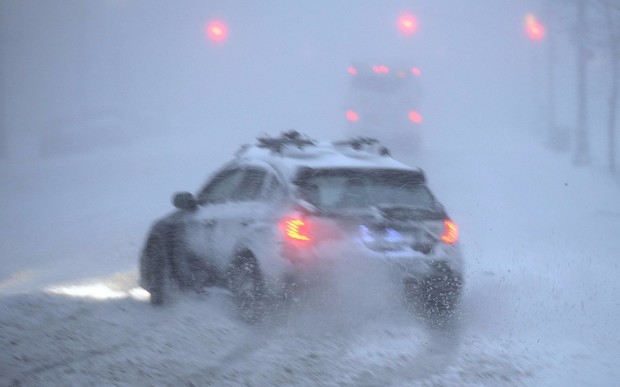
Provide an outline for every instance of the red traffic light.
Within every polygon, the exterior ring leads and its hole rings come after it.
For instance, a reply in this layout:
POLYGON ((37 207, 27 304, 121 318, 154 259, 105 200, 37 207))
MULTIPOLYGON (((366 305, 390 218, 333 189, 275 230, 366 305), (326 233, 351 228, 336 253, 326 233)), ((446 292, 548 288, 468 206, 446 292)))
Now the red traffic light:
POLYGON ((532 14, 528 14, 525 18, 525 31, 528 36, 531 40, 537 41, 543 39, 546 33, 544 25, 538 21, 536 17, 532 14))
POLYGON ((227 25, 223 22, 218 20, 214 20, 209 22, 205 25, 205 34, 208 39, 216 43, 220 43, 226 40, 228 36, 228 29, 227 25))
POLYGON ((359 120, 359 116, 358 113, 352 110, 348 110, 345 114, 346 117, 348 121, 352 122, 356 122, 359 120))
POLYGON ((397 26, 401 33, 405 35, 413 35, 418 29, 418 23, 417 19, 413 14, 409 13, 405 13, 398 17, 397 22, 397 26))
POLYGON ((423 117, 419 112, 415 111, 410 111, 408 115, 410 121, 416 124, 421 124, 423 120, 423 117))

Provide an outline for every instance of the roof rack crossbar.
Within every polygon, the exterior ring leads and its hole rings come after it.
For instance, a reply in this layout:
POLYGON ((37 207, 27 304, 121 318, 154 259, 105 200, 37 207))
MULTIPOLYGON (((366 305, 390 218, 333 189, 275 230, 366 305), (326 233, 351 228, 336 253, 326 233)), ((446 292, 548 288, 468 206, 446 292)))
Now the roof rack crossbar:
POLYGON ((284 146, 294 146, 300 149, 306 146, 313 146, 317 144, 312 140, 309 137, 305 136, 294 130, 290 130, 282 133, 279 137, 272 137, 266 136, 257 138, 258 142, 257 147, 264 148, 271 150, 273 152, 281 154, 284 146))
POLYGON ((337 141, 332 144, 339 146, 348 146, 355 150, 361 150, 376 149, 377 153, 383 156, 388 156, 390 153, 388 148, 380 145, 382 144, 375 138, 363 136, 354 137, 347 140, 337 141))

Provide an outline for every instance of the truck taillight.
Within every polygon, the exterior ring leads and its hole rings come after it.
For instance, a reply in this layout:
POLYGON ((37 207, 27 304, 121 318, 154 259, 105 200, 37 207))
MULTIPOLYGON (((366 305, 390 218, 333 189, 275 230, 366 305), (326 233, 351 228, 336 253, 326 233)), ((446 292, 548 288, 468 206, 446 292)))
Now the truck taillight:
POLYGON ((280 224, 280 228, 287 237, 293 240, 300 241, 310 241, 310 234, 308 226, 302 219, 298 218, 289 217, 282 220, 280 224))
POLYGON ((456 224, 452 221, 448 219, 447 219, 445 220, 444 221, 444 231, 440 238, 442 241, 448 244, 453 244, 457 242, 458 240, 458 228, 456 224))

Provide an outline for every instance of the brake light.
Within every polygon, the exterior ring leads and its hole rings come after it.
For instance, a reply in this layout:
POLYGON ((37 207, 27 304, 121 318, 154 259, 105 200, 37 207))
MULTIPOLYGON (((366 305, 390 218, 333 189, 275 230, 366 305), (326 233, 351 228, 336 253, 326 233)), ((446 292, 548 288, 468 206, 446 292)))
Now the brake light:
POLYGON ((308 229, 308 225, 302 220, 298 218, 286 218, 280 223, 280 227, 285 235, 291 239, 299 241, 310 241, 310 234, 308 229))
POLYGON ((390 71, 388 67, 384 65, 374 65, 376 66, 372 66, 372 71, 379 74, 388 74, 390 71))
POLYGON ((452 221, 448 219, 447 219, 445 220, 444 221, 444 231, 440 239, 444 242, 448 244, 453 244, 457 242, 458 240, 458 228, 456 224, 452 221))

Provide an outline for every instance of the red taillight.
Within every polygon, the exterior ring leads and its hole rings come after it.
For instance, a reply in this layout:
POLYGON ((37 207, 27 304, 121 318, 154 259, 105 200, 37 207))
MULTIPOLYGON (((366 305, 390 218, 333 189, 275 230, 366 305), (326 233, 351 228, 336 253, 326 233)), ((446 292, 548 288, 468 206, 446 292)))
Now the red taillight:
POLYGON ((458 228, 456 224, 450 220, 444 220, 444 231, 442 235, 441 236, 441 240, 446 243, 449 244, 453 244, 457 242, 458 240, 458 228))
POLYGON ((280 227, 286 236, 291 239, 299 241, 310 241, 310 235, 309 231, 308 226, 304 221, 298 218, 286 218, 280 223, 280 227))

